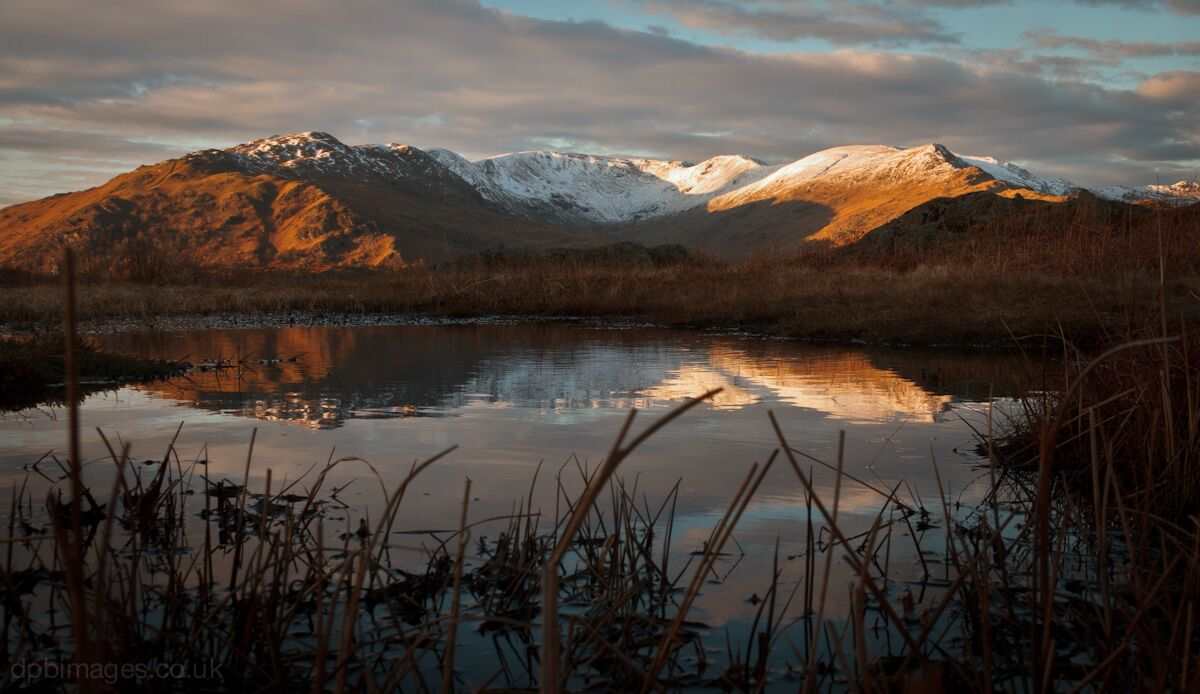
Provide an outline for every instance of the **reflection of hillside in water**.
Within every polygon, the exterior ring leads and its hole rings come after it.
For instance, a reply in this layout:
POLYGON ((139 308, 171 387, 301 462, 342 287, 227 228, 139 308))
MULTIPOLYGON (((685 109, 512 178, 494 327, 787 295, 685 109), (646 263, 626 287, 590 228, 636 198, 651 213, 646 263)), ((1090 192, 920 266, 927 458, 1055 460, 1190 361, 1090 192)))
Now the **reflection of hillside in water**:
POLYGON ((322 428, 338 426, 349 419, 432 415, 476 405, 509 405, 555 411, 662 406, 718 386, 724 388, 713 406, 732 410, 770 401, 805 408, 852 421, 934 420, 956 399, 976 400, 985 397, 992 383, 998 396, 1017 387, 1008 376, 1014 363, 1000 358, 938 353, 877 352, 654 330, 599 331, 552 325, 307 328, 191 332, 153 336, 112 336, 107 346, 126 352, 198 361, 225 359, 240 365, 233 368, 193 372, 188 377, 146 387, 152 393, 213 411, 322 428))
POLYGON ((948 408, 954 398, 951 394, 931 392, 891 371, 878 368, 862 352, 846 351, 809 352, 791 356, 763 354, 748 354, 742 349, 725 344, 717 344, 708 352, 706 364, 687 365, 652 391, 653 395, 670 400, 710 388, 723 387, 715 406, 729 408, 739 408, 763 402, 775 402, 822 412, 834 417, 855 421, 877 421, 897 418, 933 421, 948 408))

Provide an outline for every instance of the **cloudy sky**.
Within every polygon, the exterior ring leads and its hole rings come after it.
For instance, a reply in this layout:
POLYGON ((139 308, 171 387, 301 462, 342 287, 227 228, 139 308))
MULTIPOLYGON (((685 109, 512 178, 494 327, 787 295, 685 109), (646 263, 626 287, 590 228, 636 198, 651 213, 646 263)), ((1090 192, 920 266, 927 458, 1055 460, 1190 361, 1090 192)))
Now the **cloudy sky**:
POLYGON ((791 0, 274 0, 136 1, 5 0, 0 5, 0 205, 95 185, 122 171, 198 148, 229 145, 277 133, 324 129, 351 143, 396 141, 423 147, 447 147, 472 157, 538 147, 698 160, 718 153, 741 153, 773 161, 790 160, 829 146, 851 143, 918 144, 937 141, 963 153, 993 155, 1088 184, 1168 182, 1200 173, 1200 0, 826 0, 808 3, 791 0))

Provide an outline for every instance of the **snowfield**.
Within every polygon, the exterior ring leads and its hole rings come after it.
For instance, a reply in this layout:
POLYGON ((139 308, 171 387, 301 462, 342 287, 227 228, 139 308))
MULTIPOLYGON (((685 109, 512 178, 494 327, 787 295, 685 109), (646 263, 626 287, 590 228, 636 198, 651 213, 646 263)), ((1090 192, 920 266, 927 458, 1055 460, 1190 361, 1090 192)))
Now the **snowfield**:
POLYGON ((764 177, 772 169, 751 159, 738 156, 719 156, 697 164, 686 162, 614 157, 542 151, 512 153, 471 162, 448 150, 431 150, 430 154, 472 185, 486 198, 495 202, 532 206, 549 204, 593 222, 614 223, 679 212, 703 204, 709 199, 764 177))
MULTIPOLYGON (((990 157, 956 154, 938 143, 904 149, 881 145, 842 146, 821 151, 788 164, 770 165, 739 155, 718 156, 699 163, 544 151, 517 152, 471 161, 447 149, 422 150, 402 144, 350 146, 323 132, 307 132, 262 139, 226 150, 248 171, 298 177, 310 175, 397 178, 454 176, 467 184, 486 200, 518 213, 535 214, 570 222, 619 223, 682 212, 721 197, 724 202, 755 199, 821 179, 854 185, 901 184, 907 181, 933 181, 971 167, 1005 185, 1051 195, 1069 195, 1084 189, 1062 178, 1038 176, 1025 168, 990 157)), ((1175 184, 1135 187, 1113 186, 1090 190, 1098 197, 1129 202, 1151 201, 1184 204, 1200 202, 1200 182, 1184 181, 1175 184)))

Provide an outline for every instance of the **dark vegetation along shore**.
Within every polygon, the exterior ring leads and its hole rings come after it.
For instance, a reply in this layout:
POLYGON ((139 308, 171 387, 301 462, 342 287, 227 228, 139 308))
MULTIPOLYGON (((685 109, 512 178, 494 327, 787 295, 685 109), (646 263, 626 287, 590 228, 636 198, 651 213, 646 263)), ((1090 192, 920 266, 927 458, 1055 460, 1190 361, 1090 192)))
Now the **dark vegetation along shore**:
MULTIPOLYGON (((60 404, 64 402, 67 378, 64 339, 61 333, 52 332, 0 340, 0 411, 17 410, 44 404, 60 404)), ((76 347, 80 382, 79 395, 83 395, 129 383, 144 382, 168 378, 185 373, 191 365, 167 361, 143 359, 98 351, 85 340, 80 340, 76 347)))

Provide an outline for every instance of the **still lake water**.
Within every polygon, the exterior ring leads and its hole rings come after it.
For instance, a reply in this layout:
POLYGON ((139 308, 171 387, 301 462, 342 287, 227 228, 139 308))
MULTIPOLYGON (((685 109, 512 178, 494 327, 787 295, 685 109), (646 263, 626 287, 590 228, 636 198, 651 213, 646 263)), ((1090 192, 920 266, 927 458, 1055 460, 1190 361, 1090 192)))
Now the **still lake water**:
MULTIPOLYGON (((724 392, 659 433, 633 455, 618 472, 654 505, 681 479, 675 530, 681 554, 697 549, 719 519, 752 463, 764 461, 777 446, 766 412, 774 411, 794 447, 825 460, 835 461, 838 432, 846 431, 846 471, 881 488, 899 487, 906 503, 923 503, 940 519, 935 460, 948 496, 970 503, 986 490, 969 425, 985 429, 989 393, 1001 400, 1031 382, 1021 357, 810 345, 758 338, 645 328, 605 329, 545 324, 270 328, 111 335, 99 338, 106 348, 126 353, 199 362, 224 359, 243 362, 242 368, 201 371, 174 380, 94 395, 83 404, 84 450, 90 478, 99 484, 107 462, 95 427, 132 444, 135 459, 160 458, 179 422, 184 423, 177 448, 184 462, 207 455, 210 476, 241 480, 252 429, 257 428, 250 487, 261 490, 268 468, 276 481, 294 479, 332 455, 364 458, 393 485, 415 462, 456 444, 459 449, 419 477, 400 510, 397 526, 418 529, 454 529, 465 477, 473 480, 471 519, 504 515, 527 493, 539 460, 546 464, 534 493, 534 508, 554 510, 554 473, 572 457, 594 466, 603 459, 630 408, 641 409, 635 432, 690 396, 721 386, 724 392)), ((735 533, 739 559, 719 584, 708 585, 692 616, 737 634, 756 610, 748 598, 766 590, 776 538, 785 557, 804 547, 805 521, 802 489, 788 465, 774 466, 735 533)), ((54 407, 0 416, 0 485, 21 484, 27 464, 49 450, 65 448, 64 412, 54 407)), ((377 484, 362 464, 346 464, 334 476, 337 485, 355 480, 340 497, 365 514, 382 499, 377 484)), ((879 493, 847 481, 841 501, 847 531, 866 530, 882 501, 879 493)), ((916 552, 896 552, 891 569, 899 585, 920 575, 916 552)), ((830 590, 831 614, 846 608, 845 575, 830 590)), ((832 473, 816 468, 817 492, 832 496, 832 473)), ((574 485, 579 475, 570 466, 562 474, 574 485)))

